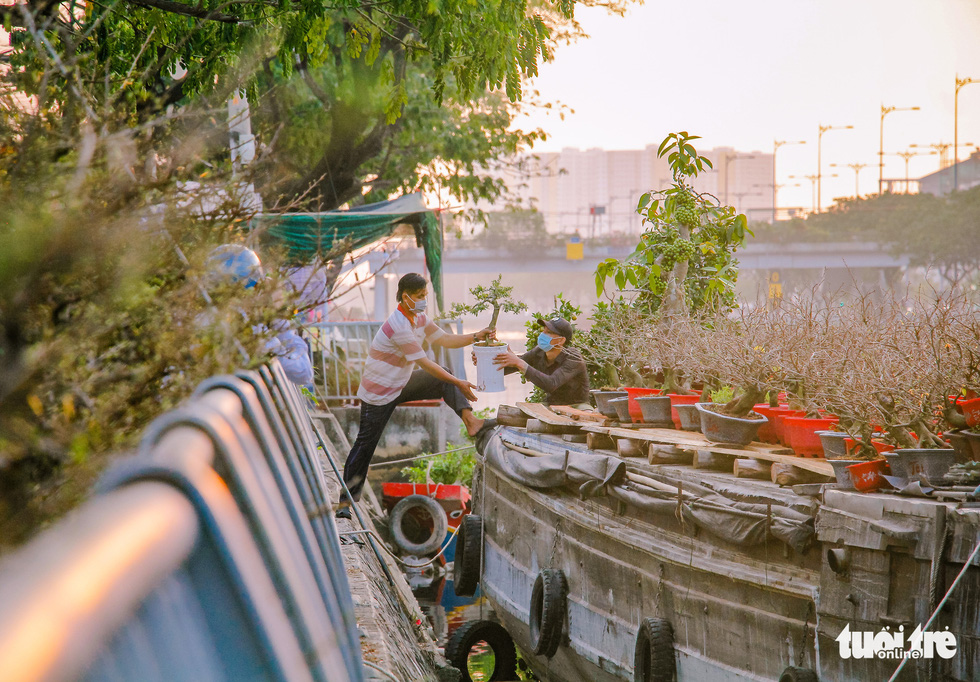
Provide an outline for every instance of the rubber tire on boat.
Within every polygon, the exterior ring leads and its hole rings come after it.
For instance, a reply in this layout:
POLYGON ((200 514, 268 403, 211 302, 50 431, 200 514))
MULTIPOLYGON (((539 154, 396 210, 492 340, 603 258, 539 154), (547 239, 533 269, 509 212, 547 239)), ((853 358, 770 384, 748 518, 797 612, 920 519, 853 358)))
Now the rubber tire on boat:
POLYGON ((793 666, 788 666, 782 673, 778 682, 819 682, 817 674, 811 669, 793 666))
POLYGON ((462 518, 456 538, 456 547, 453 571, 454 589, 456 595, 470 597, 474 595, 479 584, 481 569, 483 542, 482 531, 482 520, 479 515, 469 514, 462 518))
POLYGON ((411 495, 399 501, 392 510, 390 516, 390 532, 394 543, 403 551, 411 555, 424 556, 440 550, 445 537, 448 526, 446 514, 443 508, 433 499, 423 495, 411 495), (412 542, 405 534, 402 528, 402 523, 406 514, 414 509, 422 509, 431 517, 433 524, 433 530, 429 537, 422 543, 412 542))
POLYGON ((567 581, 562 571, 558 569, 544 569, 538 574, 533 587, 530 608, 529 626, 530 630, 530 643, 534 654, 551 658, 557 651, 562 641, 562 633, 567 607, 567 581))
POLYGON ((641 624, 637 635, 634 659, 634 682, 671 682, 676 680, 676 660, 673 643, 673 631, 669 620, 658 618, 646 618, 641 624))
POLYGON ((494 671, 488 682, 507 681, 517 679, 516 666, 516 652, 513 640, 503 627, 496 622, 485 620, 471 620, 459 627, 449 639, 445 647, 445 658, 462 673, 461 682, 472 682, 467 667, 467 659, 472 648, 480 641, 485 641, 493 651, 495 662, 494 671))

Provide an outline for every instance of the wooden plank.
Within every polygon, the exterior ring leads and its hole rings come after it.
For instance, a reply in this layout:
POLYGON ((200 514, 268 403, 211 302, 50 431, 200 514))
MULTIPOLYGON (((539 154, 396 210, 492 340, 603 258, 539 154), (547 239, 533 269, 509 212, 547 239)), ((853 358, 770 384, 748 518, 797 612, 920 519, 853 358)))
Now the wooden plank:
POLYGON ((605 434, 595 433, 585 433, 587 438, 586 442, 589 449, 598 451, 603 449, 610 450, 615 449, 615 441, 609 436, 605 434))
POLYGON ((499 405, 497 411, 496 417, 498 424, 506 426, 525 427, 528 420, 528 416, 523 411, 516 407, 508 405, 499 405))
POLYGON ((606 424, 611 421, 599 412, 583 410, 577 409, 569 406, 555 405, 550 406, 551 411, 557 414, 571 418, 577 421, 594 422, 601 424, 606 424))
POLYGON ((693 452, 689 450, 684 450, 672 445, 666 445, 654 443, 646 443, 648 447, 648 464, 683 464, 688 465, 692 463, 693 456, 693 452))
POLYGON ((574 424, 570 425, 557 425, 542 421, 535 418, 532 418, 527 420, 526 429, 528 433, 538 433, 556 435, 579 432, 578 426, 574 424))
POLYGON ((633 440, 623 438, 616 441, 616 445, 618 453, 621 457, 647 457, 645 442, 633 440))
POLYGON ((523 411, 528 417, 539 420, 547 424, 558 426, 571 426, 578 427, 583 425, 581 423, 569 417, 556 414, 543 404, 536 403, 518 402, 517 407, 523 411))
POLYGON ((771 476, 771 469, 774 463, 751 458, 740 458, 735 460, 733 467, 733 473, 736 478, 765 479, 769 480, 771 476))
POLYGON ((687 432, 664 429, 649 429, 635 430, 586 425, 582 427, 585 432, 602 433, 612 437, 633 439, 673 445, 699 450, 706 450, 713 453, 760 459, 788 464, 830 478, 834 477, 832 466, 823 459, 798 457, 790 454, 783 454, 792 451, 787 449, 755 442, 743 448, 711 443, 702 435, 692 432, 687 432))
POLYGON ((579 443, 587 443, 587 434, 581 433, 574 434, 562 434, 562 440, 566 442, 579 443))

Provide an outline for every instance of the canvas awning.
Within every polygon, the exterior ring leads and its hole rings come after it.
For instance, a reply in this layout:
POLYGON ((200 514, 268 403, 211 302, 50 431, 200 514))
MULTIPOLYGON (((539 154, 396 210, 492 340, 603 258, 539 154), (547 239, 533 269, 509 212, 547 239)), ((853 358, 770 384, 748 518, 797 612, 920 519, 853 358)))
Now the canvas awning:
POLYGON ((414 229, 417 244, 423 249, 438 308, 443 309, 442 273, 441 266, 443 239, 440 222, 435 213, 427 208, 419 192, 388 201, 371 204, 351 209, 311 213, 262 214, 253 219, 251 228, 262 230, 262 240, 267 243, 285 247, 287 260, 294 265, 309 263, 316 255, 327 260, 372 243, 392 234, 399 225, 411 225, 414 229))

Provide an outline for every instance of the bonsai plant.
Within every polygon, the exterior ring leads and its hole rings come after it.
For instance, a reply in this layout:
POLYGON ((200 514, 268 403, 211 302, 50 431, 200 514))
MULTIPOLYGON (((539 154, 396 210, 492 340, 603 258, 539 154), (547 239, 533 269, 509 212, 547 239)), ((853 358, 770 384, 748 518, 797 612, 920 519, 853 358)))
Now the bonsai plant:
MULTIPOLYGON (((527 310, 526 303, 512 300, 513 287, 502 286, 502 275, 498 275, 487 287, 480 285, 468 290, 475 301, 471 306, 461 303, 454 303, 448 313, 443 317, 456 318, 466 315, 476 316, 488 310, 493 310, 488 328, 495 330, 500 312, 520 313, 527 310)), ((476 342, 475 346, 506 346, 505 342, 488 339, 476 342)))
MULTIPOLYGON (((470 289, 470 293, 475 302, 471 304, 454 303, 447 315, 449 317, 460 317, 464 315, 478 315, 488 310, 492 310, 491 320, 488 326, 491 330, 495 330, 500 311, 516 313, 524 312, 528 307, 522 302, 514 301, 511 296, 513 288, 501 285, 502 276, 498 275, 487 287, 480 285, 470 289)), ((508 347, 505 342, 489 338, 474 343, 474 352, 477 364, 477 384, 482 391, 497 392, 504 390, 504 369, 494 364, 494 359, 508 347)))

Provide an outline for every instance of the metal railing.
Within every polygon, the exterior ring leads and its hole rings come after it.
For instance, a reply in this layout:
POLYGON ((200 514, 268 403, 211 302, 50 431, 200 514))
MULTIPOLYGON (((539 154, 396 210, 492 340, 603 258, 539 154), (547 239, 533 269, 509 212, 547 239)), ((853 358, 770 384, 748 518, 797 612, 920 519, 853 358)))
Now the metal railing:
MULTIPOLYGON (((382 326, 384 321, 354 321, 350 322, 321 322, 308 326, 304 332, 310 346, 311 360, 318 373, 317 379, 318 387, 327 401, 354 402, 373 338, 382 326)), ((465 376, 465 354, 463 349, 446 349, 438 347, 427 350, 438 364, 448 368, 455 376, 465 376)), ((462 334, 462 320, 441 320, 436 323, 448 333, 462 334)))

